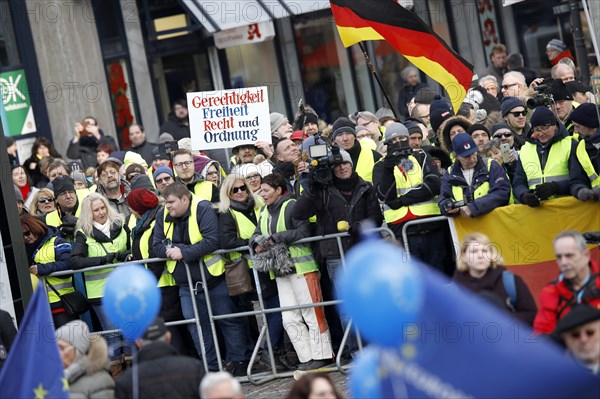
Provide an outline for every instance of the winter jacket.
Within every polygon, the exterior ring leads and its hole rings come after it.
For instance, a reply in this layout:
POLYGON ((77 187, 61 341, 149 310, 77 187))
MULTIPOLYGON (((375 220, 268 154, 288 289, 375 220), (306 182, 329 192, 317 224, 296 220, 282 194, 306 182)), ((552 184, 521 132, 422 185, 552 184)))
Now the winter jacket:
MULTIPOLYGON (((282 206, 285 201, 292 199, 292 193, 286 192, 282 197, 267 207, 270 217, 270 231, 275 232, 270 236, 275 243, 282 243, 288 245, 309 236, 310 232, 308 219, 294 219, 293 214, 294 216, 295 201, 288 204, 285 210, 285 219, 286 231, 277 232, 277 224, 282 206)), ((251 245, 254 245, 254 242, 261 234, 260 221, 255 232, 250 240, 251 245)))
MULTIPOLYGON (((335 183, 328 187, 316 189, 314 192, 309 190, 304 191, 294 206, 293 219, 306 220, 316 214, 317 218, 316 225, 316 235, 324 235, 338 233, 337 223, 345 220, 351 228, 356 228, 360 222, 369 219, 374 222, 375 226, 380 226, 384 219, 373 186, 365 181, 354 173, 357 184, 353 187, 350 202, 344 197, 335 183)), ((333 257, 340 258, 337 242, 334 238, 317 242, 320 258, 333 257)), ((341 240, 345 251, 355 244, 354 238, 346 237, 341 240)))
MULTIPOLYGON (((571 195, 576 196, 577 192, 581 189, 589 186, 588 179, 583 169, 576 156, 576 148, 578 143, 569 136, 565 127, 562 123, 559 123, 559 129, 546 146, 544 146, 532 137, 533 129, 527 134, 526 141, 535 145, 540 162, 540 166, 544 169, 547 161, 548 155, 552 146, 561 140, 566 138, 572 140, 570 155, 568 161, 569 179, 558 181, 559 191, 558 195, 571 195)), ((520 156, 518 161, 516 170, 512 184, 514 197, 520 201, 523 194, 529 191, 528 179, 523 164, 522 156, 520 156)))
MULTIPOLYGON (((231 212, 227 211, 227 212, 219 214, 220 245, 222 249, 230 249, 249 245, 249 239, 243 239, 238 236, 238 226, 231 212)), ((253 197, 249 197, 248 202, 242 203, 237 201, 231 200, 230 208, 245 215, 256 227, 258 220, 255 211, 255 205, 253 197)))
MULTIPOLYGON (((502 275, 506 268, 502 266, 498 266, 495 268, 489 268, 484 276, 480 278, 475 278, 470 275, 468 271, 464 272, 455 271, 453 281, 477 293, 485 291, 491 292, 498 297, 505 306, 508 311, 513 311, 507 304, 509 296, 503 282, 502 275)), ((514 274, 517 297, 516 303, 513 305, 515 309, 513 315, 525 323, 531 325, 536 314, 537 308, 533 297, 529 289, 521 277, 514 274)))
POLYGON ((472 217, 477 217, 488 213, 499 207, 507 205, 509 201, 511 189, 508 177, 504 168, 495 161, 491 161, 490 171, 484 161, 478 154, 478 161, 475 167, 471 186, 468 186, 463 174, 461 166, 458 160, 454 163, 449 172, 442 176, 442 184, 438 204, 439 204, 441 213, 447 216, 457 216, 457 214, 448 214, 444 208, 444 204, 450 199, 454 200, 452 192, 452 187, 463 187, 464 198, 472 214, 472 217), (488 181, 490 187, 488 193, 478 198, 473 198, 473 194, 478 186, 488 181))
POLYGON ((96 150, 99 144, 104 143, 112 145, 115 149, 119 148, 114 138, 110 136, 105 136, 101 129, 100 132, 101 137, 98 141, 94 136, 82 137, 75 143, 72 139, 69 143, 67 151, 67 157, 71 159, 80 159, 84 170, 89 167, 97 167, 98 165, 96 155, 96 150))
POLYGON ((137 146, 133 146, 127 150, 134 152, 138 154, 146 161, 147 165, 151 165, 153 160, 152 150, 157 146, 157 144, 146 141, 144 141, 141 145, 137 146))
MULTIPOLYGON (((202 200, 197 204, 197 219, 200 232, 203 237, 201 241, 194 243, 190 242, 188 230, 188 220, 191 214, 189 207, 183 216, 176 218, 166 214, 166 221, 173 224, 173 233, 172 240, 173 246, 181 248, 184 260, 190 266, 190 270, 193 282, 202 281, 201 273, 199 267, 199 261, 205 256, 219 249, 219 224, 217 215, 210 202, 202 200)), ((162 258, 166 258, 166 248, 164 244, 165 236, 164 228, 165 214, 166 210, 163 208, 157 214, 152 247, 156 256, 162 258)), ((172 274, 177 284, 180 286, 188 287, 187 275, 183 261, 178 261, 172 274)), ((216 286, 221 280, 223 276, 216 277, 206 272, 207 283, 209 288, 216 286)))
POLYGON ((577 297, 581 294, 581 302, 590 304, 592 306, 600 309, 600 267, 598 263, 590 259, 590 278, 587 283, 578 291, 574 292, 569 281, 565 281, 561 273, 558 279, 547 285, 543 288, 540 294, 540 307, 533 323, 534 329, 537 333, 544 334, 549 334, 553 332, 556 326, 557 321, 566 315, 570 309, 577 301, 577 297))
MULTIPOLYGON (((94 266, 99 266, 107 264, 107 256, 89 257, 85 234, 81 231, 76 231, 75 240, 72 246, 72 253, 69 265, 74 269, 81 269, 94 266)), ((116 239, 124 228, 129 238, 130 232, 126 224, 122 225, 115 223, 110 227, 110 237, 108 237, 94 226, 92 230, 92 237, 97 241, 101 243, 109 243, 116 239)), ((123 259, 130 249, 130 241, 127 239, 127 251, 120 255, 123 259)))
MULTIPOLYGON (((138 354, 139 398, 198 398, 200 383, 205 374, 203 363, 196 359, 181 355, 169 344, 157 341, 143 346, 138 354)), ((133 398, 132 377, 133 368, 129 368, 121 375, 117 381, 115 394, 117 398, 133 398)))
POLYGON ((164 124, 160 126, 159 135, 163 133, 168 133, 172 135, 174 140, 178 141, 184 138, 190 138, 190 129, 188 119, 181 119, 177 118, 175 114, 170 113, 167 120, 164 124))
POLYGON ((35 264, 34 258, 35 258, 37 252, 41 249, 44 244, 55 236, 58 236, 54 242, 54 253, 55 261, 53 262, 41 264, 37 264, 38 274, 40 276, 45 276, 52 273, 69 269, 69 263, 71 255, 71 245, 66 240, 59 236, 58 229, 48 225, 48 230, 45 236, 41 237, 33 245, 26 245, 26 250, 30 265, 35 264))
POLYGON ((70 399, 109 399, 114 398, 115 383, 109 371, 108 349, 105 341, 91 339, 88 353, 65 369, 65 378, 68 380, 70 399))

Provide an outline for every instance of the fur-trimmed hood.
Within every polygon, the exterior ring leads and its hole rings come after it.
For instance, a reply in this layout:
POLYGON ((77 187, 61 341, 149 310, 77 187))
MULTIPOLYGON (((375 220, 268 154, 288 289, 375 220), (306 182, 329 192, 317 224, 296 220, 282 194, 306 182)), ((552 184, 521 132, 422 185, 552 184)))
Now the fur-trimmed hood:
POLYGON ((444 121, 440 127, 441 136, 438 137, 439 142, 442 149, 449 153, 453 153, 452 145, 450 138, 450 130, 453 126, 458 125, 464 128, 465 133, 472 124, 466 117, 460 116, 453 116, 444 121))

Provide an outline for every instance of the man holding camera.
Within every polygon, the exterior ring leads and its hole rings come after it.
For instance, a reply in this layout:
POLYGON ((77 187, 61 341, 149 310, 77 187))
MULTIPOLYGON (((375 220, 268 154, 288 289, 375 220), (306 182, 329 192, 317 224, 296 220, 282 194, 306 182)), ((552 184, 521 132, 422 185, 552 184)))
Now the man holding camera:
POLYGON ((486 214, 497 208, 508 204, 510 197, 510 184, 504 168, 494 160, 488 159, 486 163, 478 153, 478 149, 472 138, 466 133, 459 133, 452 140, 452 146, 457 158, 447 174, 442 177, 442 185, 439 200, 439 207, 442 213, 447 216, 478 217, 486 214))
MULTIPOLYGON (((422 150, 413 150, 409 145, 409 131, 403 124, 395 122, 386 127, 386 135, 387 155, 375 165, 373 172, 373 179, 377 195, 384 203, 384 217, 388 226, 394 233, 397 239, 402 240, 402 230, 405 223, 414 220, 440 215, 436 200, 439 193, 441 184, 439 172, 431 156, 422 150)), ((445 222, 443 223, 428 223, 422 224, 408 230, 408 243, 411 253, 423 261, 441 270, 450 273, 450 258, 445 250, 449 242, 445 233, 445 222)))
MULTIPOLYGON (((362 221, 369 219, 377 226, 381 225, 383 218, 373 186, 361 178, 352 168, 353 164, 351 157, 346 151, 334 147, 331 154, 324 160, 320 160, 320 165, 312 169, 308 176, 308 190, 304 191, 297 201, 294 209, 293 218, 301 220, 305 220, 316 214, 317 218, 315 223, 316 235, 322 235, 333 234, 347 230, 356 231, 362 221)), ((327 268, 328 273, 335 286, 335 278, 342 263, 336 239, 320 240, 317 245, 318 251, 318 258, 327 268)), ((355 243, 354 237, 343 237, 342 243, 345 252, 355 243)), ((356 351, 357 347, 354 335, 350 335, 349 347, 351 352, 356 351)), ((342 315, 342 323, 345 328, 348 320, 342 315)))
POLYGON ((555 196, 568 195, 578 196, 581 189, 587 189, 589 184, 586 176, 576 156, 577 142, 568 135, 567 130, 563 124, 559 122, 553 112, 548 107, 538 106, 534 111, 530 121, 532 127, 527 137, 527 141, 521 149, 513 182, 514 197, 524 204, 533 207, 539 207, 541 202, 555 196))

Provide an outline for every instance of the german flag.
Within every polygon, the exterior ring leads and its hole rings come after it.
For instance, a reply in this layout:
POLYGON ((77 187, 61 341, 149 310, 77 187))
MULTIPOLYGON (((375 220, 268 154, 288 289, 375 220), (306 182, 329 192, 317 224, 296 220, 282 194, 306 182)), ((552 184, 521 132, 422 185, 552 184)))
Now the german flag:
POLYGON ((473 73, 473 66, 454 51, 428 26, 415 14, 409 11, 393 0, 330 0, 332 12, 342 41, 345 47, 367 40, 384 40, 388 42, 394 47, 406 58, 422 71, 443 86, 447 91, 456 112, 460 106, 471 84, 473 73))

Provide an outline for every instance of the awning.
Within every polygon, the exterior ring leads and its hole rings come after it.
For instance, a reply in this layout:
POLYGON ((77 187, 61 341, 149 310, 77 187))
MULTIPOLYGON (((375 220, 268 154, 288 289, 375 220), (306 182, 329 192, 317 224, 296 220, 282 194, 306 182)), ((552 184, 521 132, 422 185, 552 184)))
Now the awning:
POLYGON ((313 12, 331 7, 329 1, 300 0, 186 0, 178 0, 197 22, 201 24, 210 34, 223 30, 259 23, 265 21, 313 12))

